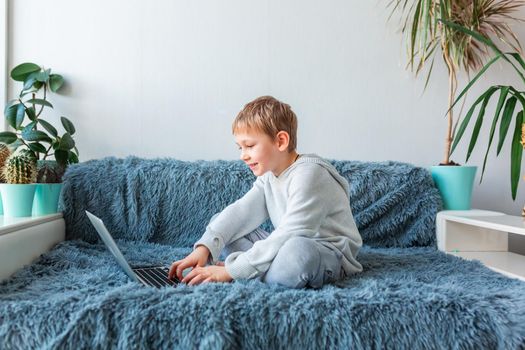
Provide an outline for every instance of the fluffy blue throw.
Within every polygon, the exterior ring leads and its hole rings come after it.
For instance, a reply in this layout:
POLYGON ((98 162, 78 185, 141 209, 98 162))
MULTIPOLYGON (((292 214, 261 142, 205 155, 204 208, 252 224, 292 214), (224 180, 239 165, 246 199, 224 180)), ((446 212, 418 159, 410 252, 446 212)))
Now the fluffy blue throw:
POLYGON ((148 160, 130 157, 125 159, 108 158, 71 166, 67 172, 61 202, 67 225, 67 239, 0 285, 0 348, 87 349, 105 348, 136 349, 316 349, 335 348, 378 349, 432 349, 446 348, 469 349, 517 349, 525 347, 525 283, 502 276, 473 261, 468 261, 437 251, 435 247, 435 215, 441 203, 427 170, 400 163, 370 163, 339 161, 332 162, 352 185, 352 207, 366 244, 358 256, 365 270, 361 273, 319 290, 294 290, 265 284, 255 280, 157 289, 143 286, 130 281, 98 239, 83 213, 85 208, 102 217, 117 238, 117 243, 132 264, 167 264, 186 255, 212 215, 248 190, 254 178, 240 162, 220 161, 183 162, 171 159, 148 160))
MULTIPOLYGON (((203 161, 189 162, 171 159, 157 159, 147 160, 134 157, 119 159, 109 157, 72 166, 67 170, 63 191, 63 203, 68 239, 78 238, 91 242, 97 241, 97 234, 84 213, 85 208, 101 217, 114 237, 137 241, 145 241, 190 248, 201 236, 211 217, 242 196, 252 187, 255 177, 242 161, 203 161)), ((435 214, 441 207, 441 201, 428 170, 397 162, 371 163, 330 160, 336 168, 351 184, 351 204, 356 222, 366 245, 382 247, 435 246, 435 214)), ((273 228, 269 220, 262 227, 271 232, 273 228)))

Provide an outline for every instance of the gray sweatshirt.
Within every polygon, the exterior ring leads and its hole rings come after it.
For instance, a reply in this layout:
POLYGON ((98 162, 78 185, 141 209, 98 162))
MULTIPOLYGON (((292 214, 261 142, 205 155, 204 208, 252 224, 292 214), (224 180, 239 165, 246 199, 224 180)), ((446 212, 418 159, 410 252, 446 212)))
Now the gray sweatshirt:
POLYGON ((349 184, 330 163, 315 154, 303 154, 277 177, 270 171, 258 177, 253 186, 244 196, 225 208, 208 225, 201 239, 194 244, 194 249, 199 245, 205 245, 211 252, 211 263, 216 263, 224 246, 246 235, 260 226, 269 217, 275 229, 267 238, 256 242, 250 249, 244 252, 233 252, 225 259, 225 268, 234 279, 255 278, 265 273, 285 241, 295 236, 308 237, 333 250, 337 250, 343 254, 342 265, 346 275, 362 271, 362 265, 355 259, 362 244, 362 240, 353 217, 349 202, 349 184))

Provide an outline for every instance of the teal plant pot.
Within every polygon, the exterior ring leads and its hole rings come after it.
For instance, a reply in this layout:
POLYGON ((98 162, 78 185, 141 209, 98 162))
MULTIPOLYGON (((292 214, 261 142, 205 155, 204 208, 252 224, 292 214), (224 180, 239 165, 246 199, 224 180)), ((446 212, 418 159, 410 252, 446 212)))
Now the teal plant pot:
POLYGON ((33 201, 36 188, 36 184, 8 184, 2 183, 0 186, 0 191, 2 199, 4 212, 4 216, 9 217, 30 217, 32 214, 33 201))
POLYGON ((0 195, 0 215, 1 215, 5 214, 3 212, 3 204, 1 196, 1 193, 0 195))
POLYGON ((58 203, 62 187, 62 183, 37 183, 35 193, 33 205, 33 209, 32 214, 36 216, 46 215, 56 213, 58 212, 58 203))
POLYGON ((439 190, 443 200, 443 206, 445 210, 470 210, 474 180, 477 168, 476 166, 433 166, 431 169, 431 173, 434 181, 439 190))

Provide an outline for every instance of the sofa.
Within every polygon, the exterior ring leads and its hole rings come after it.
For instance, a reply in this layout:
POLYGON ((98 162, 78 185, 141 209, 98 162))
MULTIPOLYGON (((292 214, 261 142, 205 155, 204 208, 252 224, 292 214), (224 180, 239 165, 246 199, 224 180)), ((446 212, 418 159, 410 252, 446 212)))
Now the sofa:
MULTIPOLYGON (((213 215, 246 193, 256 178, 241 161, 185 161, 167 158, 147 159, 132 156, 124 158, 109 157, 72 165, 67 169, 59 205, 66 223, 66 239, 0 284, 0 349, 388 349, 525 349, 525 283, 494 272, 477 261, 468 261, 436 250, 435 215, 443 206, 428 170, 405 163, 329 160, 351 185, 350 203, 364 243, 357 258, 363 264, 363 271, 321 289, 292 289, 255 280, 237 280, 232 282, 157 288, 145 286, 129 279, 103 244, 85 214, 85 209, 102 218, 126 258, 134 265, 167 265, 187 255, 213 215)), ((268 231, 274 230, 268 220, 261 227, 268 231)))

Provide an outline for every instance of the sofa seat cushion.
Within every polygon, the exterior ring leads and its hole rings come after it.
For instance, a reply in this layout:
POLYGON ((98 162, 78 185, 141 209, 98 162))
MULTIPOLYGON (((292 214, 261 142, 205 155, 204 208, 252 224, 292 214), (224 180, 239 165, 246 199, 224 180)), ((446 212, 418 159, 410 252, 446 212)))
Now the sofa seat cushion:
MULTIPOLYGON (((525 282, 507 278, 474 261, 467 261, 441 252, 432 247, 382 248, 363 247, 359 256, 364 268, 363 272, 318 290, 309 289, 295 290, 251 280, 156 289, 133 282, 126 276, 103 245, 73 240, 63 242, 0 285, 0 338, 5 348, 153 348, 157 349, 190 348, 217 349, 242 348, 256 349, 277 348, 473 348, 518 348, 525 345, 525 282)), ((185 256, 191 250, 153 243, 117 240, 117 244, 132 264, 168 264, 185 256)))

